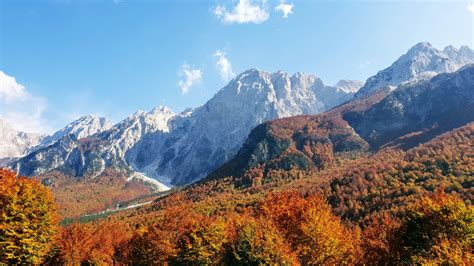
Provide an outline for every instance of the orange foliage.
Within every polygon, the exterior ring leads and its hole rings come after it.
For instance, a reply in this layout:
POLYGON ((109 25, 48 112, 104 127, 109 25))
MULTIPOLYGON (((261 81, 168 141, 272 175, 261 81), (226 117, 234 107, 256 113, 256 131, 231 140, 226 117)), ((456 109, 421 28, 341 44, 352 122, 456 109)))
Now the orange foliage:
POLYGON ((269 195, 265 201, 261 204, 261 216, 266 218, 272 220, 279 229, 285 236, 294 252, 297 254, 302 264, 338 264, 352 262, 359 251, 357 247, 359 239, 358 230, 352 230, 344 226, 341 222, 339 218, 333 215, 329 206, 320 196, 313 196, 304 198, 295 192, 288 192, 275 195, 269 195))
POLYGON ((80 265, 86 263, 101 265, 112 265, 117 260, 116 253, 131 237, 125 224, 117 222, 105 222, 95 226, 92 224, 72 224, 63 229, 58 246, 59 252, 51 262, 53 265, 55 262, 65 265, 80 265))
POLYGON ((78 179, 63 174, 58 172, 51 172, 37 178, 40 181, 47 179, 52 183, 51 187, 62 218, 75 218, 82 215, 99 212, 111 207, 115 208, 118 203, 124 202, 140 196, 150 194, 153 190, 140 181, 133 181, 127 182, 126 177, 112 170, 108 169, 101 175, 93 178, 85 177, 78 179))

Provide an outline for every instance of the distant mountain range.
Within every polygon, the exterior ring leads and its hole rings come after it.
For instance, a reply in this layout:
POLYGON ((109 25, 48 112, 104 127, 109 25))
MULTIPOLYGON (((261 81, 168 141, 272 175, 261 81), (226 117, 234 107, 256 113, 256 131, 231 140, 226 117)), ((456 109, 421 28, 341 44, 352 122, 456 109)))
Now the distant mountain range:
POLYGON ((69 134, 73 135, 77 138, 84 138, 106 130, 112 127, 112 123, 105 118, 94 116, 84 116, 77 120, 67 125, 67 126, 50 136, 44 135, 27 133, 15 130, 4 120, 0 119, 0 131, 1 135, 0 144, 0 159, 5 159, 8 157, 20 157, 40 148, 45 147, 54 143, 69 134))
POLYGON ((42 140, 45 136, 38 134, 33 134, 15 130, 4 120, 0 119, 0 166, 3 159, 5 161, 10 157, 18 157, 22 156, 26 154, 34 147, 40 144, 42 140))
POLYGON ((99 175, 105 168, 112 167, 131 172, 140 172, 147 176, 155 178, 166 185, 185 184, 198 180, 233 157, 251 130, 257 125, 268 120, 302 114, 314 114, 327 110, 352 98, 360 83, 352 81, 341 81, 337 87, 327 86, 317 77, 301 73, 290 76, 284 72, 270 73, 252 69, 239 75, 204 105, 195 109, 190 109, 177 115, 165 107, 158 107, 150 112, 138 112, 111 127, 104 121, 98 121, 82 118, 46 139, 49 143, 53 139, 61 137, 51 145, 37 149, 14 163, 21 173, 27 175, 37 175, 53 170, 59 170, 69 175, 79 177, 87 175, 99 175), (78 130, 78 126, 98 130, 78 130))
MULTIPOLYGON (((436 49, 426 42, 416 45, 389 67, 379 72, 365 82, 343 80, 332 86, 325 85, 321 79, 309 74, 297 73, 291 76, 284 72, 269 73, 255 69, 248 70, 238 75, 203 106, 176 114, 166 107, 158 107, 149 112, 137 112, 114 126, 104 118, 86 117, 77 120, 51 136, 37 136, 15 131, 0 122, 0 128, 3 138, 0 143, 0 157, 18 157, 7 164, 24 175, 37 175, 56 170, 77 178, 98 175, 108 168, 118 169, 132 176, 153 178, 167 186, 188 184, 200 180, 223 165, 227 169, 234 169, 236 164, 246 170, 251 166, 277 157, 294 143, 295 149, 300 151, 305 145, 299 142, 319 143, 308 162, 316 168, 325 163, 323 158, 315 158, 318 149, 331 149, 335 152, 372 149, 385 145, 410 132, 430 132, 434 134, 473 120, 468 110, 472 110, 473 93, 472 66, 467 66, 458 71, 464 65, 474 62, 474 51, 465 46, 458 50, 449 45, 442 51, 436 49), (258 126, 266 121, 293 116, 318 114, 336 107, 336 108, 316 118, 310 116, 304 121, 317 120, 315 131, 320 133, 321 139, 305 139, 305 127, 298 129, 299 135, 294 135, 294 127, 282 130, 290 139, 283 143, 266 138, 274 133, 267 125, 282 123, 277 121, 258 126), (258 155, 248 150, 253 144, 259 146, 258 155), (319 123, 335 123, 334 127, 326 125, 319 129, 319 123)), ((282 120, 291 124, 292 118, 282 120)))

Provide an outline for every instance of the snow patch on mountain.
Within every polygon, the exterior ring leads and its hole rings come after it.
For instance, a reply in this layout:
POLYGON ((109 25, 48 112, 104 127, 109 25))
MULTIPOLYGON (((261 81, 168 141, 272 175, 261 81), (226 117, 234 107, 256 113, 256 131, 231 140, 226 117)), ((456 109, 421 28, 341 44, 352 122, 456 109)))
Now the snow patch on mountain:
POLYGON ((127 180, 127 182, 129 182, 133 180, 138 180, 150 185, 151 186, 152 186, 155 191, 165 191, 170 189, 172 187, 169 187, 152 178, 148 177, 146 174, 138 172, 134 172, 127 180))

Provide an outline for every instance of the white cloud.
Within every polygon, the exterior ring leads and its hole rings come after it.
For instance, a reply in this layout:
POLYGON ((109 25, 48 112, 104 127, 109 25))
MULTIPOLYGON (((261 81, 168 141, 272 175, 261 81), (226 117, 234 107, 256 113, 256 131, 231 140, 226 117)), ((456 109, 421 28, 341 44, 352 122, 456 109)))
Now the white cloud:
POLYGON ((468 4, 467 8, 469 12, 474 13, 474 2, 472 2, 468 4))
POLYGON ((26 91, 25 87, 22 85, 17 83, 15 78, 7 75, 2 71, 0 71, 0 101, 3 102, 10 102, 22 100, 28 97, 29 95, 26 91))
POLYGON ((284 0, 282 0, 279 5, 275 7, 275 10, 283 13, 283 17, 286 18, 291 14, 293 13, 294 4, 286 4, 284 0))
POLYGON ((251 0, 239 0, 239 3, 235 6, 233 10, 229 11, 223 6, 217 6, 214 10, 214 14, 219 18, 225 23, 229 24, 236 23, 240 24, 249 23, 253 23, 257 24, 261 23, 265 21, 269 18, 269 14, 265 7, 266 0, 262 0, 261 4, 255 3, 251 0))
POLYGON ((15 129, 27 132, 42 133, 51 132, 51 128, 44 118, 43 115, 47 105, 46 99, 30 94, 23 85, 19 84, 14 77, 9 76, 2 71, 0 71, 0 118, 4 119, 15 129))
POLYGON ((182 94, 184 94, 188 93, 190 88, 196 84, 200 83, 202 79, 202 70, 200 69, 195 69, 191 68, 191 66, 185 62, 182 66, 181 66, 179 75, 185 78, 183 79, 185 80, 180 80, 178 84, 179 84, 182 94))
POLYGON ((231 63, 226 56, 226 53, 222 51, 218 50, 214 53, 214 57, 218 60, 216 62, 216 66, 219 72, 219 74, 223 80, 228 81, 233 78, 235 74, 232 69, 231 63))

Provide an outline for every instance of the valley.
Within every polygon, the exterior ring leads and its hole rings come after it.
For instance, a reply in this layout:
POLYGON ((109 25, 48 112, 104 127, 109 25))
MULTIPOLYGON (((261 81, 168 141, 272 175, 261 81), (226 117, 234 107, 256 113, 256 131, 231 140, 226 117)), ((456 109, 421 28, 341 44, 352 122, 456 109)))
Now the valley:
POLYGON ((299 73, 290 76, 282 70, 274 73, 251 69, 239 74, 202 106, 176 114, 170 108, 159 106, 148 112, 138 111, 114 125, 105 118, 89 116, 75 121, 50 136, 35 136, 14 130, 5 123, 0 124, 4 142, 12 143, 2 159, 6 167, 0 179, 9 215, 16 218, 16 198, 37 191, 29 186, 39 186, 48 207, 40 206, 39 211, 51 211, 59 224, 56 245, 44 261, 48 264, 84 263, 130 265, 236 265, 272 264, 297 265, 379 265, 391 260, 394 264, 468 264, 472 262, 472 241, 474 162, 474 52, 466 47, 439 50, 426 43, 418 43, 388 67, 363 82, 344 80, 330 87, 314 75, 299 73))

